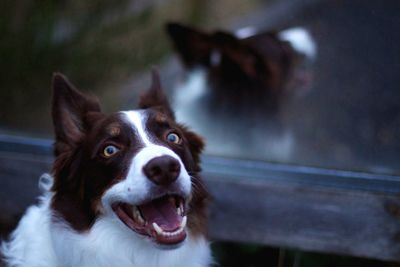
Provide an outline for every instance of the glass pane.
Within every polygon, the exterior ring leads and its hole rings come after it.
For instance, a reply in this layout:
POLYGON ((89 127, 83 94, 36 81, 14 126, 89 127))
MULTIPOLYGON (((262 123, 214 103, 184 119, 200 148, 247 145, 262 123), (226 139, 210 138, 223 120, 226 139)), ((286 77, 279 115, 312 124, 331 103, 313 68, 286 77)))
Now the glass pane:
POLYGON ((261 1, 222 0, 119 1, 96 0, 88 2, 76 1, 34 1, 2 3, 0 24, 3 34, 1 45, 0 133, 12 133, 21 135, 51 137, 52 133, 49 108, 51 72, 62 71, 81 89, 98 95, 106 111, 134 108, 138 94, 148 86, 150 65, 158 65, 166 88, 180 119, 200 132, 207 140, 207 154, 301 165, 394 174, 399 174, 400 134, 400 94, 398 87, 400 80, 400 57, 398 52, 400 16, 400 2, 396 0, 377 1, 371 0, 340 1, 336 0, 293 1, 289 0, 261 1), (181 23, 169 28, 169 34, 165 30, 165 24, 168 20, 181 23))
POLYGON ((235 25, 254 25, 256 29, 249 28, 236 32, 249 37, 235 38, 217 32, 197 33, 183 28, 173 36, 176 49, 187 69, 191 69, 177 96, 178 115, 209 138, 207 152, 223 156, 256 159, 294 164, 385 173, 399 173, 400 133, 400 93, 398 86, 400 79, 400 58, 397 45, 400 41, 400 1, 358 1, 279 1, 269 7, 259 10, 235 25), (275 36, 269 35, 259 29, 279 29, 275 36), (281 40, 289 40, 291 47, 286 47, 281 40))

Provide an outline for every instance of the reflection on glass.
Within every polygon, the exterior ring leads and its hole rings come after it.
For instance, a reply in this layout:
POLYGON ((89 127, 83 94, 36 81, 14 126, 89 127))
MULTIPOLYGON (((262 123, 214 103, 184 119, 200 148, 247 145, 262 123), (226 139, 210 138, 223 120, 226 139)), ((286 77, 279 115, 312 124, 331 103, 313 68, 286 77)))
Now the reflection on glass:
POLYGON ((100 95, 108 111, 123 104, 128 110, 148 81, 150 65, 159 64, 164 84, 167 84, 176 107, 178 117, 201 132, 208 140, 207 153, 221 156, 344 169, 399 174, 400 138, 400 93, 397 87, 400 82, 400 57, 398 52, 400 16, 400 2, 396 0, 377 1, 371 0, 338 1, 334 0, 295 1, 291 0, 259 1, 222 0, 218 1, 177 0, 165 1, 122 1, 112 4, 104 0, 96 0, 89 3, 59 1, 53 4, 38 1, 8 2, 0 11, 1 17, 0 26, 4 33, 0 49, 1 56, 2 86, 0 93, 0 132, 12 132, 24 135, 50 136, 49 93, 51 72, 63 71, 76 83, 100 95), (167 33, 162 30, 168 21, 178 22, 167 26, 167 33))
POLYGON ((391 173, 398 173, 400 148, 400 93, 398 89, 400 64, 397 48, 400 38, 398 31, 400 5, 398 1, 316 1, 306 4, 282 2, 276 10, 281 16, 265 20, 254 28, 245 28, 235 32, 215 31, 206 31, 175 24, 168 25, 168 32, 177 54, 188 73, 186 80, 176 90, 176 104, 179 116, 209 138, 207 150, 210 154, 336 168, 391 173), (279 31, 259 30, 272 27, 283 30, 279 31), (289 18, 285 12, 291 12, 289 18))
POLYGON ((292 154, 293 140, 292 133, 284 126, 281 108, 287 100, 301 94, 310 87, 309 81, 310 74, 300 67, 306 65, 316 56, 316 48, 315 43, 306 29, 300 27, 287 29, 280 32, 257 32, 252 28, 241 29, 235 34, 219 31, 208 34, 189 27, 177 24, 168 24, 167 30, 183 63, 190 73, 187 82, 176 90, 176 102, 177 116, 195 127, 209 138, 209 152, 224 155, 234 155, 242 157, 263 158, 281 161, 287 161, 292 154))

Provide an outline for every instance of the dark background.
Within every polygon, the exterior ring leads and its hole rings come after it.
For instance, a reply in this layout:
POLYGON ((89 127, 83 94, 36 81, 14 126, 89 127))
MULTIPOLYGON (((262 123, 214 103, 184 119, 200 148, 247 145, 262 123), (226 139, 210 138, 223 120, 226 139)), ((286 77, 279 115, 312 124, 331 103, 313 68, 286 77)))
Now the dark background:
MULTIPOLYGON (((294 26, 307 26, 318 43, 318 56, 312 68, 314 72, 313 86, 311 90, 285 107, 287 123, 297 137, 297 152, 285 163, 391 174, 399 174, 400 134, 400 96, 398 85, 400 81, 400 64, 398 48, 400 43, 400 2, 395 0, 375 1, 371 0, 291 1, 188 0, 88 1, 43 1, 23 0, 19 1, 1 1, 0 6, 0 134, 52 138, 49 110, 51 74, 55 71, 64 72, 81 90, 90 91, 99 96, 107 111, 134 107, 137 94, 148 86, 149 70, 152 65, 159 65, 165 83, 171 91, 175 81, 182 78, 182 70, 173 55, 171 46, 164 32, 164 23, 171 20, 183 22, 206 29, 222 28, 231 30, 250 25, 263 29, 282 29, 294 26)), ((356 258, 296 251, 289 248, 271 248, 253 244, 213 243, 214 253, 221 266, 399 266, 395 264, 356 258)), ((232 156, 275 161, 267 156, 258 155, 251 150, 232 156)), ((4 237, 14 225, 1 225, 1 232, 4 237)), ((219 153, 209 148, 209 153, 219 153)))

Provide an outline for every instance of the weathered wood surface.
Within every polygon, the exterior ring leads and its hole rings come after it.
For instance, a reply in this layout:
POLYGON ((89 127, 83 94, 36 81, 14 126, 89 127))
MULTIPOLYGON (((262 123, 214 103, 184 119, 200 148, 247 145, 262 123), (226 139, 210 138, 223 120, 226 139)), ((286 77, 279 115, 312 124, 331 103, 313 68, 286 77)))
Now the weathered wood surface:
MULTIPOLYGON (((224 240, 249 242, 302 249, 303 250, 335 253, 387 260, 400 260, 400 181, 398 177, 384 176, 376 176, 369 174, 303 168, 257 162, 231 160, 209 157, 204 157, 204 176, 212 196, 210 215, 210 235, 213 240, 224 240)), ((0 137, 0 196, 1 224, 6 225, 15 222, 27 206, 34 202, 39 193, 37 182, 42 173, 49 171, 52 160, 50 142, 26 142, 22 140, 7 140, 2 143, 0 137)))
POLYGON ((267 182, 257 182, 220 180, 212 179, 209 183, 214 200, 211 211, 211 220, 213 225, 210 229, 212 237, 218 240, 224 240, 250 242, 279 246, 298 248, 303 250, 342 254, 391 260, 400 260, 400 216, 387 212, 390 206, 399 213, 400 205, 399 198, 358 192, 328 190, 296 186, 272 184, 267 182))

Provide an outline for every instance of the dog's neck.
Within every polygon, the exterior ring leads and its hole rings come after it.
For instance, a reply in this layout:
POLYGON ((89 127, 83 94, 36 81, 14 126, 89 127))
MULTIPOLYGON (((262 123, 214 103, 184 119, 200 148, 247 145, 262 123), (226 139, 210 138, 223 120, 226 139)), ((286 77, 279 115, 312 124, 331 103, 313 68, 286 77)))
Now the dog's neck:
POLYGON ((194 237, 189 233, 187 239, 180 247, 172 249, 163 249, 132 232, 127 234, 126 227, 115 217, 100 217, 88 232, 79 233, 70 228, 62 219, 54 220, 54 213, 49 206, 52 194, 46 193, 41 198, 41 204, 30 208, 11 238, 14 246, 3 244, 3 252, 11 266, 26 266, 18 263, 20 258, 25 258, 30 267, 62 267, 69 266, 92 267, 108 267, 112 266, 127 267, 176 267, 180 266, 191 267, 207 267, 211 261, 209 247, 204 237, 194 237))

